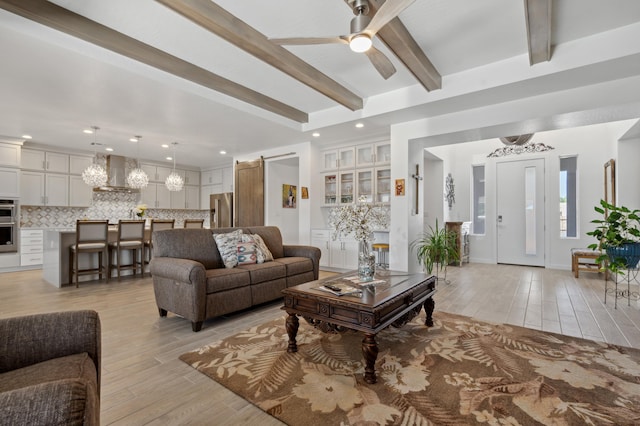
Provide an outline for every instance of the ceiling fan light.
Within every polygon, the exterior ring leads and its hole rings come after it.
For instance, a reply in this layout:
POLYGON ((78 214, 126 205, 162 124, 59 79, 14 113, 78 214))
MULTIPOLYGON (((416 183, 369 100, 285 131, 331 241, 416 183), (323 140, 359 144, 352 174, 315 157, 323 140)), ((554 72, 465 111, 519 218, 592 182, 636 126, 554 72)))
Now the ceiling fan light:
POLYGON ((372 40, 368 35, 364 34, 358 34, 352 37, 349 43, 351 50, 355 52, 360 53, 367 51, 372 45, 372 40))

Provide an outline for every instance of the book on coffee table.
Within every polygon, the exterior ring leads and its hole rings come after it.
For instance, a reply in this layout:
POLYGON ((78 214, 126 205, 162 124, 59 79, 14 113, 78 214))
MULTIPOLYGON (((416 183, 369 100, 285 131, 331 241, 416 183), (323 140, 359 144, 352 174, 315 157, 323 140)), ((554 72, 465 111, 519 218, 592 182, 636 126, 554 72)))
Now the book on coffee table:
POLYGON ((331 282, 320 286, 316 289, 327 292, 337 296, 354 295, 358 295, 362 293, 362 289, 344 283, 338 282, 331 282))

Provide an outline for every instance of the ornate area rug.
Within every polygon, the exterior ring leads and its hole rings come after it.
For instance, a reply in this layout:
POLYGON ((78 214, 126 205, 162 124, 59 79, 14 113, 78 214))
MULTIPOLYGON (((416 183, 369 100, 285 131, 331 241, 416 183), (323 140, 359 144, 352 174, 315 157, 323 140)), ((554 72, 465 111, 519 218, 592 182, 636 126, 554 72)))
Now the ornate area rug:
POLYGON ((507 425, 617 425, 640 424, 640 351, 508 325, 486 323, 469 318, 435 311, 433 328, 424 327, 424 313, 399 329, 391 327, 376 335, 380 352, 376 363, 377 383, 370 385, 363 381, 364 367, 361 347, 362 333, 324 334, 301 319, 297 339, 299 352, 288 353, 284 317, 183 355, 180 359, 278 419, 290 425, 455 425, 474 424, 507 425))

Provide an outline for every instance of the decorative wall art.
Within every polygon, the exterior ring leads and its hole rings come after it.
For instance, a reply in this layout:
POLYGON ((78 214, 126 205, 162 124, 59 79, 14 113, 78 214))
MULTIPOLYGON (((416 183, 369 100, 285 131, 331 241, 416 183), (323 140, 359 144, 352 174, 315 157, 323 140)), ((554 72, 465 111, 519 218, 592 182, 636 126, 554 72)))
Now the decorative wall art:
POLYGON ((283 184, 282 196, 283 204, 283 208, 296 208, 297 194, 297 187, 294 185, 283 184))
POLYGON ((455 196, 454 181, 452 176, 450 172, 446 177, 445 190, 445 200, 446 198, 448 204, 449 210, 451 210, 453 205, 455 202, 455 196))
POLYGON ((404 196, 405 194, 405 180, 403 179, 396 179, 395 182, 395 195, 398 196, 404 196))
POLYGON ((304 199, 308 199, 309 197, 308 192, 308 188, 306 187, 301 187, 301 198, 304 199))

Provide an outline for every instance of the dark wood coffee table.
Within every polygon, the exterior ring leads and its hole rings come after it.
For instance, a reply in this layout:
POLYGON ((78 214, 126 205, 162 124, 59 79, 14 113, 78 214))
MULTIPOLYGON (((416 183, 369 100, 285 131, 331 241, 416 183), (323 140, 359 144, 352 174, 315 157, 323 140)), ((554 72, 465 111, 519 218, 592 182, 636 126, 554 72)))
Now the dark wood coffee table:
POLYGON ((412 274, 390 271, 376 272, 375 280, 383 281, 364 289, 360 295, 349 295, 337 296, 319 289, 323 284, 344 283, 346 277, 353 277, 357 273, 351 272, 283 289, 284 301, 283 309, 289 314, 286 319, 286 329, 289 337, 288 352, 297 352, 296 337, 299 325, 298 314, 308 322, 324 332, 338 332, 345 329, 357 330, 365 333, 362 343, 362 351, 366 363, 364 380, 369 383, 376 383, 375 364, 378 353, 378 348, 375 338, 376 334, 390 325, 397 327, 404 325, 419 313, 423 306, 426 313, 425 325, 433 326, 432 316, 435 305, 432 297, 436 291, 436 277, 423 274, 412 274))

